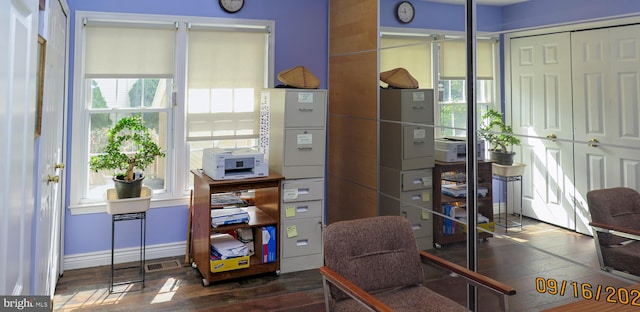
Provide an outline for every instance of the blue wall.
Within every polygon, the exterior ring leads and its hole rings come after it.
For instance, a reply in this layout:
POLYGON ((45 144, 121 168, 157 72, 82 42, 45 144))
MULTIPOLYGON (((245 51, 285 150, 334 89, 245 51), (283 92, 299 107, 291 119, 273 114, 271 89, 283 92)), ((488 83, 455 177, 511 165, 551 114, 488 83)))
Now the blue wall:
MULTIPOLYGON (((463 5, 455 5, 424 1, 412 1, 416 12, 416 16, 412 22, 408 24, 403 24, 397 21, 395 17, 395 7, 399 1, 395 0, 380 0, 380 25, 388 27, 403 27, 438 30, 461 31, 465 31, 465 9, 463 5)), ((502 17, 501 18, 502 11, 500 7, 478 5, 476 10, 477 12, 477 31, 495 32, 501 29, 502 17)))
POLYGON ((580 21, 628 15, 640 13, 640 1, 636 0, 533 0, 508 6, 503 9, 503 30, 510 30, 549 25, 562 24, 580 21))
MULTIPOLYGON (((291 0, 248 1, 239 13, 229 14, 222 11, 214 0, 69 0, 71 28, 70 37, 70 73, 73 73, 75 16, 75 11, 89 11, 210 17, 270 20, 275 21, 275 73, 299 65, 305 65, 321 82, 320 88, 327 88, 328 30, 328 0, 312 0, 307 1, 291 0)), ((108 214, 71 215, 66 208, 64 254, 69 255, 107 250, 111 249, 110 234, 111 219, 108 214)), ((162 244, 185 241, 188 218, 188 208, 184 206, 149 210, 147 217, 147 245, 162 244)), ((118 222, 116 248, 137 246, 138 232, 135 222, 118 222)), ((72 108, 75 104, 70 96, 68 135, 68 142, 71 142, 73 117, 72 108)), ((73 171, 73 159, 68 158, 67 182, 72 178, 69 174, 73 171)), ((73 94, 72 89, 74 77, 70 77, 69 94, 73 94)), ((274 85, 279 83, 274 75, 274 85)), ((69 147, 66 155, 72 155, 69 147)), ((64 207, 70 206, 68 201, 64 207)))

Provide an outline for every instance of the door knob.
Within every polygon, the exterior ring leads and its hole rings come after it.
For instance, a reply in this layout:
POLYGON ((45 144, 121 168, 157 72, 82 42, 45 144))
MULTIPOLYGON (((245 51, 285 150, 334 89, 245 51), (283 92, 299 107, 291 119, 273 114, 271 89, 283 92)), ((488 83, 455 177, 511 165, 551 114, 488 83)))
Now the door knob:
POLYGON ((588 145, 591 147, 597 147, 599 142, 597 139, 592 139, 588 141, 589 143, 588 145))
POLYGON ((52 183, 50 182, 57 183, 59 182, 59 176, 54 176, 48 175, 47 180, 47 184, 52 183))
POLYGON ((557 136, 554 134, 550 134, 546 136, 547 138, 553 140, 557 139, 557 136))
POLYGON ((63 163, 56 163, 54 167, 56 169, 65 169, 65 164, 63 163))

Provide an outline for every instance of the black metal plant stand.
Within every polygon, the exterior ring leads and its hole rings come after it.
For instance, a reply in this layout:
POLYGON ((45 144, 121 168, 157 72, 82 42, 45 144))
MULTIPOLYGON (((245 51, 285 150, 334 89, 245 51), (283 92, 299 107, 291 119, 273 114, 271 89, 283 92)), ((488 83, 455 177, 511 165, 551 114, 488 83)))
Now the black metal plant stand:
POLYGON ((112 293, 114 286, 141 282, 144 289, 145 283, 145 272, 144 268, 146 240, 146 212, 134 212, 136 213, 116 214, 112 214, 111 257, 111 271, 109 293, 112 293), (119 268, 114 268, 114 249, 115 227, 115 223, 121 221, 129 221, 131 220, 140 220, 140 251, 139 264, 137 265, 119 268), (121 282, 114 282, 114 275, 115 271, 130 269, 134 269, 139 267, 141 279, 130 280, 121 282))
MULTIPOLYGON (((504 187, 505 207, 505 214, 503 219, 502 214, 502 201, 498 202, 499 208, 498 213, 498 217, 496 221, 496 225, 502 226, 505 228, 505 232, 507 232, 509 228, 518 227, 522 230, 522 209, 523 205, 522 194, 522 175, 508 176, 504 176, 496 174, 493 174, 493 178, 500 181, 505 182, 500 184, 499 188, 501 191, 504 187), (519 180, 520 188, 520 203, 519 222, 508 219, 508 187, 507 182, 515 182, 519 180), (500 223, 504 221, 504 225, 500 223)), ((515 216, 516 212, 514 208, 513 213, 515 216)))

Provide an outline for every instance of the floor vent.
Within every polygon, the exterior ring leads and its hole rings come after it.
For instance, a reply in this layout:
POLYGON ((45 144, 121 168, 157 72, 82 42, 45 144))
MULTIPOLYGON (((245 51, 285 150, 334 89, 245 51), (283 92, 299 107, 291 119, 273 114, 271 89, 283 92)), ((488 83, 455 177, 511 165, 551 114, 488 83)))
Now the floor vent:
POLYGON ((145 272, 154 272, 180 268, 181 266, 177 260, 171 260, 167 261, 150 263, 145 264, 145 272))

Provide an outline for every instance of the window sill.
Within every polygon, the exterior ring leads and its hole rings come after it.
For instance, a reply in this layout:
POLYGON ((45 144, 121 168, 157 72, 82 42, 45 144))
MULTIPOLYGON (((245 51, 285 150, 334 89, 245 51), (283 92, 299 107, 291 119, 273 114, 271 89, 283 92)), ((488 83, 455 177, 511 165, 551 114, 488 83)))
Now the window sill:
MULTIPOLYGON (((70 206, 69 209, 72 215, 94 214, 99 213, 107 213, 106 206, 105 202, 99 202, 101 203, 85 204, 70 206)), ((150 209, 161 208, 173 207, 180 206, 189 206, 189 197, 188 196, 184 197, 162 199, 151 199, 150 209)))

